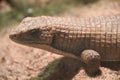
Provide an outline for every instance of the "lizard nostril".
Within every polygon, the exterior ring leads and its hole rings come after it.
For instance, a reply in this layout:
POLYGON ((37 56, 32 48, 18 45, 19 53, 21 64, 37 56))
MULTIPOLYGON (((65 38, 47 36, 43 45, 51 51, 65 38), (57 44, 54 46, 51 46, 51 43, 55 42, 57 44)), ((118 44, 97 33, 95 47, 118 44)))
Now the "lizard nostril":
POLYGON ((16 39, 17 35, 16 34, 8 36, 11 38, 9 39, 16 39))

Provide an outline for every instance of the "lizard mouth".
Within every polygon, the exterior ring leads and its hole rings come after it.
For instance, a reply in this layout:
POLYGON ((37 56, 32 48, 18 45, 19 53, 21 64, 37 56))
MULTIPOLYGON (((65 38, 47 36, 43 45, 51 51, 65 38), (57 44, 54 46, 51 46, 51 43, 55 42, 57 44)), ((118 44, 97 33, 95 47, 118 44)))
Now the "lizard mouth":
POLYGON ((14 41, 18 39, 17 36, 18 35, 13 34, 8 36, 10 37, 9 38, 14 41))
POLYGON ((41 44, 38 42, 25 37, 23 37, 19 35, 19 37, 17 34, 13 34, 8 37, 13 41, 21 44, 22 44, 26 45, 24 44, 28 45, 27 44, 31 45, 30 44, 32 45, 33 44, 41 44))
POLYGON ((31 39, 22 38, 15 34, 11 35, 8 37, 13 41, 20 44, 28 46, 31 46, 36 48, 40 48, 43 49, 41 48, 45 49, 43 47, 47 45, 43 44, 42 44, 38 42, 30 40, 31 39))
POLYGON ((26 38, 22 38, 19 36, 15 34, 13 34, 9 36, 10 39, 18 43, 22 43, 20 44, 25 43, 23 44, 27 43, 31 43, 31 44, 35 42, 31 40, 26 38))

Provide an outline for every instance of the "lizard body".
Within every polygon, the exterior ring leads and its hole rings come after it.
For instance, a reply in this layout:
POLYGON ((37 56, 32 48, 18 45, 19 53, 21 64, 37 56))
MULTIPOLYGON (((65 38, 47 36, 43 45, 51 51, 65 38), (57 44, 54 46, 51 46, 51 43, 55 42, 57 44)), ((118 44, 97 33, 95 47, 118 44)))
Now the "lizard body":
POLYGON ((29 46, 36 47, 42 49, 59 54, 65 55, 66 56, 71 57, 82 60, 84 62, 88 64, 92 62, 89 60, 96 60, 96 64, 98 63, 97 67, 98 67, 100 59, 103 61, 120 61, 120 14, 117 15, 107 16, 96 17, 92 18, 74 18, 54 17, 46 16, 36 17, 32 18, 32 17, 25 18, 17 28, 17 29, 13 31, 13 32, 10 36, 11 39, 16 42, 29 46))

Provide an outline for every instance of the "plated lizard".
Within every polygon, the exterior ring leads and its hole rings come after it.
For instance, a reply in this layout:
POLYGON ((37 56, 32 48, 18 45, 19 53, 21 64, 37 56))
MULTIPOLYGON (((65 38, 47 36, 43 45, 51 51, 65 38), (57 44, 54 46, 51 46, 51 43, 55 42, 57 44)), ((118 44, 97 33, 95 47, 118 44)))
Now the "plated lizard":
POLYGON ((89 70, 87 70, 91 73, 95 73, 98 69, 100 65, 100 61, 120 61, 120 14, 116 14, 118 15, 104 16, 97 17, 91 18, 74 18, 54 17, 47 16, 33 17, 28 17, 24 19, 16 29, 12 30, 12 33, 10 34, 10 38, 14 41, 21 44, 38 48, 46 50, 54 53, 59 54, 70 57, 80 60, 86 64, 87 66, 93 68, 89 70))

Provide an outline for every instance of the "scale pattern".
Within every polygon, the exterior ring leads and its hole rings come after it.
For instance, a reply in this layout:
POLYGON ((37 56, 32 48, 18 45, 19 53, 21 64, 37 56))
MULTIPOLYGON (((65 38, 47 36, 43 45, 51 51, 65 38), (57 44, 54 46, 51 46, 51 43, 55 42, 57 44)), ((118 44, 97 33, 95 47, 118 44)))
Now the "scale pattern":
MULTIPOLYGON (((92 49, 96 51, 100 54, 102 60, 105 60, 120 61, 120 14, 116 14, 118 15, 104 16, 88 18, 74 18, 56 17, 44 16, 36 17, 30 18, 32 17, 25 18, 22 22, 17 28, 16 32, 13 34, 20 34, 21 37, 21 32, 26 34, 22 35, 24 36, 29 33, 29 31, 36 29, 41 31, 44 32, 43 36, 50 39, 46 40, 50 44, 48 49, 45 48, 45 50, 56 53, 66 55, 67 53, 67 56, 79 56, 83 50, 88 49, 92 49), (62 51, 64 52, 59 52, 62 51), (52 49, 53 48, 55 49, 52 49)), ((41 40, 35 40, 34 44, 37 48, 38 47, 41 45, 35 44, 36 42, 41 40)), ((36 35, 38 37, 42 35, 36 35)), ((33 38, 34 37, 29 37, 32 38, 33 38)), ((28 46, 30 46, 29 43, 28 46)), ((34 39, 30 39, 32 40, 34 39)))
POLYGON ((55 35, 56 35, 53 46, 54 47, 63 51, 76 54, 77 55, 79 55, 81 50, 86 49, 91 49, 95 50, 100 53, 100 54, 104 60, 120 60, 120 15, 113 15, 111 16, 104 16, 93 18, 80 18, 82 19, 74 18, 70 18, 52 17, 46 17, 47 19, 47 26, 52 26, 54 31, 56 32, 55 35))

